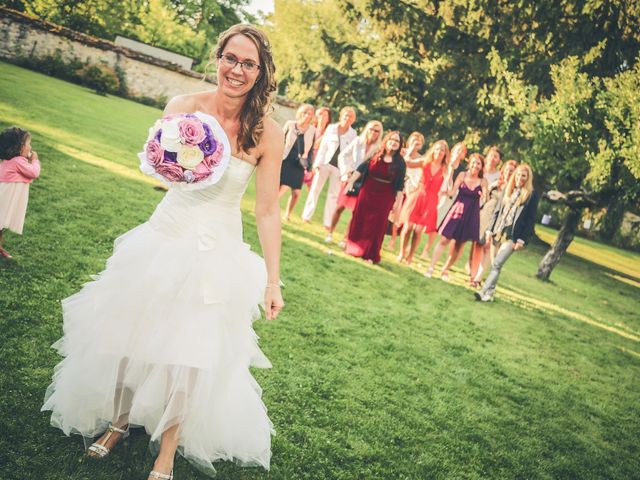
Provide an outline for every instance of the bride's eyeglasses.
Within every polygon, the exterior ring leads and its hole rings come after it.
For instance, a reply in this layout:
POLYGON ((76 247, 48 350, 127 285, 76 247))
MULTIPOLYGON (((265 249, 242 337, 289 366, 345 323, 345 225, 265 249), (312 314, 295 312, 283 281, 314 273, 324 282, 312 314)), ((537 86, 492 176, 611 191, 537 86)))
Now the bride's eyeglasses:
POLYGON ((233 69, 239 63, 242 69, 242 70, 249 73, 253 73, 259 70, 261 66, 251 61, 241 61, 234 56, 229 54, 224 54, 217 57, 222 61, 224 65, 233 69))

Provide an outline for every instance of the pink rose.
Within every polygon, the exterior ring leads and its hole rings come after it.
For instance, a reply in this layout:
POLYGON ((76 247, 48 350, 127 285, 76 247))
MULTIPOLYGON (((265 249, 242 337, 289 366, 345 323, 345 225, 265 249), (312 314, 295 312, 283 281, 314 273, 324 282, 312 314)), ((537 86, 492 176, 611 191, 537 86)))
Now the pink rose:
POLYGON ((196 119, 184 119, 179 122, 179 133, 181 138, 185 144, 195 146, 199 144, 204 140, 206 136, 205 131, 200 121, 196 119))
POLYGON ((218 166, 221 161, 224 148, 223 147, 222 142, 218 142, 217 147, 215 152, 210 155, 206 156, 205 157, 202 163, 204 163, 208 169, 212 169, 217 166, 218 166))
POLYGON ((211 166, 207 161, 207 157, 205 157, 205 159, 193 169, 193 172, 198 175, 202 175, 207 176, 211 173, 211 166))
POLYGON ((172 163, 162 163, 156 167, 156 172, 165 177, 169 181, 174 182, 183 181, 183 169, 178 164, 172 163))
POLYGON ((146 159, 149 164, 155 167, 161 164, 163 160, 164 152, 159 142, 155 140, 150 140, 146 145, 145 154, 146 152, 146 159))

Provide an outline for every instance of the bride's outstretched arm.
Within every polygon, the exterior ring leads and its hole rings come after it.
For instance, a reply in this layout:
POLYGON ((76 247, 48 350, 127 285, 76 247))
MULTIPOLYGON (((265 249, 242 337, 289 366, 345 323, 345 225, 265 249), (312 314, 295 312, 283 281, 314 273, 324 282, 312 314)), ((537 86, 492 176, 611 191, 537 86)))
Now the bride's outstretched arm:
POLYGON ((280 265, 281 232, 279 198, 280 171, 284 146, 284 135, 279 125, 271 119, 265 119, 265 128, 259 149, 261 153, 256 173, 256 201, 255 212, 258 232, 266 265, 268 277, 265 295, 265 311, 267 319, 275 319, 284 305, 280 289, 280 265))

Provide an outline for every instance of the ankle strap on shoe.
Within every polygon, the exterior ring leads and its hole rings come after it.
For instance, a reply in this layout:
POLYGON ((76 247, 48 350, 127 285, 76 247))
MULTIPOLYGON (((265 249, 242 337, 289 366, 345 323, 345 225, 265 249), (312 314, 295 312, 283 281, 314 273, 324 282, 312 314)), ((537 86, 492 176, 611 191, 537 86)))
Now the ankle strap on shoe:
POLYGON ((108 430, 112 430, 110 431, 115 432, 122 434, 128 433, 129 428, 128 424, 126 429, 121 429, 111 424, 109 424, 108 430))
POLYGON ((169 474, 165 474, 155 471, 151 471, 149 475, 149 477, 154 479, 161 480, 173 480, 173 471, 169 474))

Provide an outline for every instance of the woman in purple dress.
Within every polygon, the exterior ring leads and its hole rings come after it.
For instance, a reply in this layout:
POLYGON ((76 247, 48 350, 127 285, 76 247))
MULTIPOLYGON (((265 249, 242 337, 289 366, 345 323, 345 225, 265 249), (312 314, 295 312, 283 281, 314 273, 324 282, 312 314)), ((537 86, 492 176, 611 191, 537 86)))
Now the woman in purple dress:
POLYGON ((457 197, 444 219, 439 230, 441 237, 439 242, 434 250, 430 266, 424 276, 428 278, 432 276, 435 264, 447 246, 451 244, 448 257, 443 267, 441 277, 445 281, 449 281, 449 270, 459 257, 466 242, 479 240, 480 222, 480 208, 481 200, 485 199, 487 194, 487 183, 483 176, 483 157, 479 154, 475 153, 470 156, 468 170, 459 174, 450 192, 441 192, 441 195, 451 196, 458 190, 457 197))

